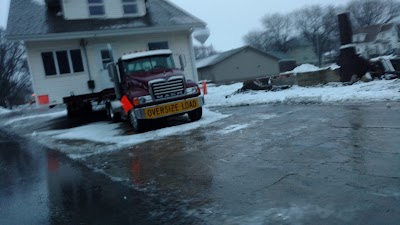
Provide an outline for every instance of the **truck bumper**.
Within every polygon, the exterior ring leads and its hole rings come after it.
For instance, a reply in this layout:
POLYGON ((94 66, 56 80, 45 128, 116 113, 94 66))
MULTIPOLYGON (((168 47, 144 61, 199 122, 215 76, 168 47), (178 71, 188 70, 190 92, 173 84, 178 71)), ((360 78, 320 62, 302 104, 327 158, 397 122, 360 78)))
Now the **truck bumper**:
POLYGON ((137 119, 154 119, 166 117, 176 115, 183 114, 194 110, 203 106, 205 102, 204 101, 204 97, 205 96, 201 95, 196 97, 187 99, 160 104, 146 107, 133 109, 137 119))

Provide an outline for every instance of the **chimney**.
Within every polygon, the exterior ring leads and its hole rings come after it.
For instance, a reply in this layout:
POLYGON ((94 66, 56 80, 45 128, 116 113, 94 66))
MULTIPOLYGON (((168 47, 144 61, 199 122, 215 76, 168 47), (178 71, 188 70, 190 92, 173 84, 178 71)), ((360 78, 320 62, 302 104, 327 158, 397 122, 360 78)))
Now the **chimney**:
POLYGON ((340 69, 340 74, 341 82, 347 82, 351 81, 352 75, 357 75, 358 79, 365 75, 368 70, 369 65, 368 61, 356 54, 355 46, 352 41, 353 32, 352 31, 352 26, 350 20, 349 13, 343 13, 338 15, 339 28, 340 32, 340 38, 342 46, 341 45, 339 58, 337 64, 342 67, 340 69))

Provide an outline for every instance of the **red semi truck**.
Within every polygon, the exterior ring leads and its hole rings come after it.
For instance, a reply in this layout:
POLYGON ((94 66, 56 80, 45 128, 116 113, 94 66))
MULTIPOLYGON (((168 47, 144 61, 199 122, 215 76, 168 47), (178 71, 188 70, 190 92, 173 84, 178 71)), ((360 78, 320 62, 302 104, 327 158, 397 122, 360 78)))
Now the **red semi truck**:
POLYGON ((107 113, 111 119, 116 120, 120 118, 127 120, 136 132, 140 132, 145 131, 149 122, 157 119, 180 115, 187 113, 191 121, 198 121, 202 116, 202 107, 204 104, 204 98, 197 83, 194 81, 186 79, 183 72, 184 66, 182 57, 178 57, 182 68, 177 68, 173 59, 173 55, 172 50, 156 50, 139 52, 126 54, 119 58, 118 63, 110 63, 108 66, 109 75, 114 84, 114 91, 113 95, 107 97, 106 104, 107 113))

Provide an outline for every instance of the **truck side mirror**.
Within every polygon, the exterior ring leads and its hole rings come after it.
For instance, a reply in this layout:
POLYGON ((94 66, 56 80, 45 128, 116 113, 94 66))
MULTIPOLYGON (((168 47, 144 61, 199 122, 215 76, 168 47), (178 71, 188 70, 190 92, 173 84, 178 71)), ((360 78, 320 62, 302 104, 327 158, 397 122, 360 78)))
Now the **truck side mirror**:
POLYGON ((179 55, 179 59, 181 67, 181 71, 182 69, 184 71, 185 66, 186 68, 186 63, 184 62, 186 62, 185 58, 181 55, 179 55))

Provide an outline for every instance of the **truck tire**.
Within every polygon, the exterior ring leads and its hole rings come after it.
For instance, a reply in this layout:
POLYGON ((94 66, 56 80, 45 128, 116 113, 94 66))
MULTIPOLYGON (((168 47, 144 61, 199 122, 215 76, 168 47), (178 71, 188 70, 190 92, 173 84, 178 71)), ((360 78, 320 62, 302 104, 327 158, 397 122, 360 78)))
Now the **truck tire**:
POLYGON ((146 124, 145 120, 141 119, 137 119, 135 114, 133 110, 132 109, 129 113, 129 122, 135 132, 138 133, 144 132, 146 128, 146 124))
POLYGON ((71 105, 67 105, 67 117, 68 119, 72 119, 76 117, 76 113, 74 113, 73 109, 72 111, 72 106, 71 105))
POLYGON ((191 121, 194 122, 192 121, 197 121, 201 119, 202 115, 202 107, 198 108, 192 111, 188 112, 188 115, 191 121))

